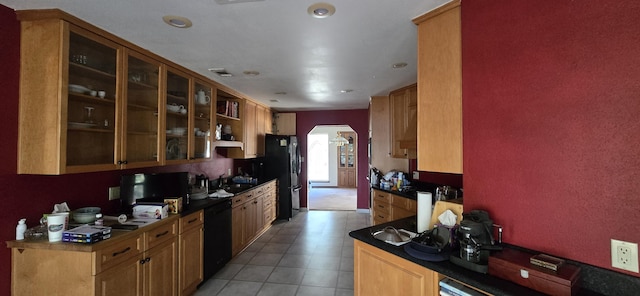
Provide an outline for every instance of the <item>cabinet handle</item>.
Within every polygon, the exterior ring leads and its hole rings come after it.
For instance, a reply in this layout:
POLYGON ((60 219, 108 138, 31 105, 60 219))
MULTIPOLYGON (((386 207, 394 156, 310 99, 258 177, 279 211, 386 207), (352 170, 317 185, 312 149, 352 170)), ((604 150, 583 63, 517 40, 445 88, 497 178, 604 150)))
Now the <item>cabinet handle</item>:
POLYGON ((187 224, 190 224, 198 220, 198 218, 194 218, 194 219, 188 221, 187 224))
POLYGON ((378 205, 379 208, 386 208, 382 205, 378 205))
POLYGON ((141 264, 149 263, 148 262, 150 261, 150 257, 146 257, 148 258, 142 259, 138 262, 141 264))
POLYGON ((167 231, 164 232, 156 235, 156 238, 158 238, 165 235, 169 233, 168 229, 167 231))
POLYGON ((378 215, 379 218, 386 218, 384 216, 378 215))
POLYGON ((112 253, 112 257, 114 257, 122 254, 127 252, 132 248, 128 247, 123 250, 118 252, 116 252, 112 253))
POLYGON ((251 193, 250 195, 247 195, 247 198, 251 198, 252 197, 251 193))
POLYGON ((255 204, 257 204, 257 201, 252 202, 255 204))

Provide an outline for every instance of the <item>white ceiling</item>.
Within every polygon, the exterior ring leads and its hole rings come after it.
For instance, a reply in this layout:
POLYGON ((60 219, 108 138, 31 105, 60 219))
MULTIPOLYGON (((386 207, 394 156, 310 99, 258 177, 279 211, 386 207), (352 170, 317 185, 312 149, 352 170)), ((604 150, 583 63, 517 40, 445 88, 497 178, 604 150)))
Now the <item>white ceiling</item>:
POLYGON ((0 0, 1 4, 17 10, 30 9, 58 8, 161 56, 240 92, 277 110, 316 110, 367 109, 370 96, 387 95, 391 90, 416 82, 416 27, 410 20, 448 1, 444 0, 270 0, 242 3, 238 0, 222 5, 213 0, 137 0, 133 1, 111 0, 0 0), (309 6, 322 1, 332 4, 337 9, 333 16, 322 19, 312 17, 306 12, 309 6), (162 21, 164 15, 182 16, 192 20, 193 26, 187 29, 173 28, 162 21), (234 77, 221 77, 207 70, 213 67, 224 67, 234 77), (248 70, 257 71, 261 74, 253 77, 242 74, 248 70), (391 65, 403 62, 409 65, 405 68, 395 69, 391 65), (349 93, 340 93, 347 89, 354 90, 349 93))

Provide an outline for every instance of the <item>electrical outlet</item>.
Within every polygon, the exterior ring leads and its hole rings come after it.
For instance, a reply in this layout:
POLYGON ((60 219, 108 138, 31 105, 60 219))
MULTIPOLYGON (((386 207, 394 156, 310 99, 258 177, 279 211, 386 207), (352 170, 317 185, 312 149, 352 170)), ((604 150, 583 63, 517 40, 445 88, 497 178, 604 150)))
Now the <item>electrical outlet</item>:
POLYGON ((418 180, 420 177, 419 171, 413 171, 413 175, 412 179, 414 180, 418 180))
POLYGON ((108 196, 109 196, 109 200, 115 200, 120 198, 120 187, 109 187, 108 196))
POLYGON ((639 272, 638 255, 638 245, 635 243, 626 242, 613 239, 611 239, 611 249, 612 267, 614 267, 638 273, 639 272))
POLYGON ((228 168, 227 173, 228 176, 231 176, 231 168, 228 168))

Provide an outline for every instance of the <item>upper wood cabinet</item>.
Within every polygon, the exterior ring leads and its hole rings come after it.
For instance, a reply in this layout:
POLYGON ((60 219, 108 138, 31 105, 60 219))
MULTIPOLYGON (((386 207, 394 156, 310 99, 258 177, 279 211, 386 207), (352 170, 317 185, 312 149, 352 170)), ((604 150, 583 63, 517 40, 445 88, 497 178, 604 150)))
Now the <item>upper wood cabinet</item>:
POLYGON ((210 160, 212 153, 212 143, 215 131, 214 127, 215 125, 213 113, 213 107, 215 103, 214 87, 206 82, 198 80, 194 80, 193 97, 194 104, 191 113, 192 113, 190 125, 192 127, 189 131, 193 133, 192 141, 190 145, 191 160, 210 160))
POLYGON ((373 96, 370 102, 369 113, 371 140, 371 151, 370 156, 371 166, 378 168, 381 172, 387 172, 392 170, 407 171, 409 166, 407 158, 393 158, 391 151, 391 135, 390 131, 391 127, 390 114, 390 100, 388 96, 373 96))
POLYGON ((164 90, 166 94, 166 104, 163 109, 165 110, 165 129, 166 137, 165 141, 166 149, 165 158, 167 163, 183 163, 188 160, 189 144, 188 137, 193 134, 193 129, 189 124, 189 112, 193 107, 190 92, 190 81, 186 74, 174 69, 167 69, 164 90))
POLYGON ((271 117, 271 113, 269 108, 261 105, 256 105, 256 122, 257 156, 265 156, 265 136, 267 133, 271 134, 271 126, 272 122, 271 117))
POLYGON ((392 157, 413 159, 417 158, 417 85, 415 84, 396 90, 392 91, 389 95, 391 114, 391 137, 392 157))
POLYGON ((418 118, 417 131, 420 136, 418 143, 418 170, 461 174, 463 170, 462 137, 461 36, 460 1, 456 0, 414 19, 414 23, 418 25, 418 118))
POLYGON ((275 128, 274 133, 278 135, 296 135, 296 113, 274 113, 275 123, 275 128))

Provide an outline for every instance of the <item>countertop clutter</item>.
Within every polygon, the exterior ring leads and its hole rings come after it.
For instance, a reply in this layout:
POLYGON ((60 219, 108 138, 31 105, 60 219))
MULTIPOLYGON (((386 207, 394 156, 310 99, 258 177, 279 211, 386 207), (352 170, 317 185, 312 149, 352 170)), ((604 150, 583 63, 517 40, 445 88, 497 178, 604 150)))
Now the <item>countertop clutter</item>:
MULTIPOLYGON (((407 265, 415 264, 425 270, 437 273, 437 279, 449 278, 489 294, 498 295, 546 295, 542 293, 492 275, 479 273, 463 268, 448 261, 435 262, 418 259, 408 254, 402 246, 395 246, 376 239, 371 234, 390 225, 398 229, 404 229, 416 232, 416 216, 406 218, 350 232, 349 235, 359 243, 363 243, 396 259, 404 259, 407 265)), ((640 281, 636 278, 611 271, 575 262, 569 262, 581 268, 576 295, 635 295, 640 287, 640 281)), ((536 252, 508 244, 502 244, 507 252, 518 251, 532 253, 536 252)), ((354 269, 357 270, 358 266, 357 259, 354 269)), ((358 259, 358 253, 354 256, 358 259)))

